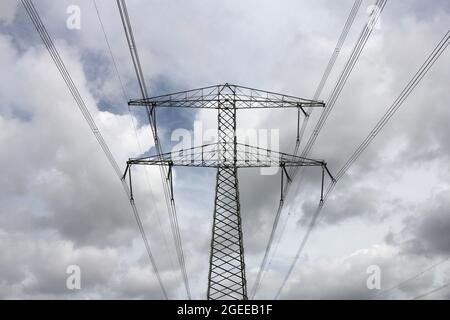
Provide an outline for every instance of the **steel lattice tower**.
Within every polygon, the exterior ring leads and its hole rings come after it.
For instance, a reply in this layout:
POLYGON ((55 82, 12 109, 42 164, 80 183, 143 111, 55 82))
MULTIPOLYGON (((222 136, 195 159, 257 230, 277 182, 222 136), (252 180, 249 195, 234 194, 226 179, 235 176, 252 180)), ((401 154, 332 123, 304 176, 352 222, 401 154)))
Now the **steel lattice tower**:
MULTIPOLYGON (((300 166, 322 166, 322 195, 323 193, 323 179, 325 170, 331 177, 324 161, 310 159, 248 145, 237 142, 236 131, 236 118, 238 109, 272 108, 297 108, 307 115, 304 109, 311 107, 324 107, 322 102, 304 99, 230 84, 219 85, 154 97, 146 99, 131 100, 128 105, 135 106, 143 106, 154 111, 157 107, 173 107, 217 109, 218 115, 218 142, 148 157, 131 159, 127 160, 127 166, 124 177, 130 172, 132 165, 163 165, 169 167, 167 179, 172 183, 172 166, 212 167, 217 170, 210 258, 207 295, 207 299, 232 299, 247 300, 247 284, 245 271, 244 252, 238 181, 238 168, 255 167, 269 167, 276 166, 281 167, 281 199, 283 199, 283 177, 290 178, 285 167, 300 166)), ((170 196, 173 200, 173 187, 170 187, 170 196)))
POLYGON ((237 169, 236 107, 236 94, 231 86, 224 86, 219 89, 218 100, 218 150, 222 165, 217 168, 216 186, 213 223, 207 296, 208 299, 219 299, 225 297, 240 299, 247 299, 247 286, 245 274, 245 267, 239 195, 237 169))

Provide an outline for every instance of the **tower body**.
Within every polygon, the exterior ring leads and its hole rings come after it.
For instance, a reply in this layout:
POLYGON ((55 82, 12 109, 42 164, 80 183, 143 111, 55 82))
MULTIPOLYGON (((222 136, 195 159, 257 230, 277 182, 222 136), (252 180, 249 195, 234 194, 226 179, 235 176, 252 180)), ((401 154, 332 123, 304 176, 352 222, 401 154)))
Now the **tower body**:
MULTIPOLYGON (((281 168, 281 191, 285 186, 283 180, 284 174, 290 180, 286 167, 322 167, 322 191, 323 189, 323 170, 325 169, 332 179, 324 161, 306 158, 236 142, 236 127, 237 109, 281 109, 290 108, 307 115, 305 108, 324 107, 324 102, 317 101, 225 83, 223 84, 130 101, 129 106, 143 106, 147 109, 152 126, 152 130, 156 130, 155 113, 157 108, 183 108, 216 110, 218 119, 218 142, 165 153, 160 151, 155 155, 129 159, 123 178, 130 172, 130 190, 131 188, 131 165, 156 165, 169 167, 167 179, 169 183, 169 195, 174 207, 172 177, 172 167, 204 167, 216 169, 216 181, 208 279, 207 299, 213 300, 226 299, 247 300, 247 286, 244 257, 243 237, 238 182, 238 168, 259 168, 276 166, 281 168)), ((281 199, 284 197, 282 190, 281 199)))
POLYGON ((217 168, 213 223, 210 258, 207 298, 212 300, 221 299, 234 299, 247 300, 247 285, 246 281, 243 242, 238 185, 238 170, 236 166, 237 153, 236 140, 236 108, 235 93, 232 87, 225 85, 220 90, 218 96, 218 153, 221 165, 217 168))

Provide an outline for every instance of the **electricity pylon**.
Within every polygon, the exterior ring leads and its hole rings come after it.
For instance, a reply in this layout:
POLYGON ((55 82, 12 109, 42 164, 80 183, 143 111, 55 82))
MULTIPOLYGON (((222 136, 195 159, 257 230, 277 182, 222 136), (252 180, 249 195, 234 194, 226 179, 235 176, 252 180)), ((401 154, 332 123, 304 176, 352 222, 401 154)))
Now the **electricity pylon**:
POLYGON ((207 299, 234 299, 247 300, 247 284, 245 271, 244 252, 238 182, 238 168, 255 167, 281 167, 281 201, 283 201, 283 177, 290 179, 286 167, 299 166, 322 166, 322 183, 321 200, 323 195, 323 181, 325 170, 332 179, 324 161, 311 159, 265 149, 237 142, 236 131, 237 109, 276 108, 297 108, 308 116, 304 108, 317 107, 323 107, 325 103, 229 84, 213 86, 143 99, 129 101, 129 106, 143 106, 153 112, 160 107, 197 108, 218 109, 218 138, 217 142, 148 157, 128 159, 124 178, 133 165, 160 165, 169 167, 167 179, 170 183, 170 198, 173 199, 172 166, 208 167, 217 168, 213 223, 207 295, 207 299))

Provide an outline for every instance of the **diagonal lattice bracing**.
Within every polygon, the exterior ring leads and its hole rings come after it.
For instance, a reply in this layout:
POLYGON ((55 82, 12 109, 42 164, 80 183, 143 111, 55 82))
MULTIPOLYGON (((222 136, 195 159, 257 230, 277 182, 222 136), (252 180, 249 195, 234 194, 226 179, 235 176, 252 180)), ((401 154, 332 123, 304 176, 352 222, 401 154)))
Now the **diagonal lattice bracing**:
POLYGON ((237 169, 236 112, 235 96, 236 88, 229 86, 224 86, 219 89, 218 106, 218 132, 217 155, 220 165, 217 169, 213 224, 210 257, 210 265, 208 281, 207 299, 215 300, 220 299, 232 299, 247 300, 247 284, 245 274, 245 266, 239 197, 237 169))
POLYGON ((278 167, 282 165, 287 167, 302 166, 319 166, 326 165, 325 161, 307 158, 261 148, 239 143, 228 143, 227 149, 232 150, 236 147, 235 163, 231 163, 227 159, 220 156, 219 149, 221 145, 217 143, 212 143, 201 146, 185 149, 178 150, 160 155, 140 158, 129 159, 128 164, 133 165, 137 164, 142 165, 164 165, 200 167, 211 167, 215 168, 233 165, 238 168, 259 167, 278 167))
MULTIPOLYGON (((222 299, 247 299, 247 283, 246 279, 238 181, 238 169, 249 167, 281 167, 281 183, 283 187, 283 177, 290 179, 285 167, 296 166, 317 166, 322 167, 322 196, 323 194, 323 175, 325 169, 333 180, 324 161, 306 158, 261 148, 237 142, 236 135, 236 114, 238 109, 269 108, 296 108, 306 115, 305 108, 325 106, 322 102, 311 100, 229 84, 225 84, 149 98, 130 101, 129 105, 149 107, 153 112, 159 107, 205 108, 218 110, 218 142, 146 157, 138 158, 128 160, 124 178, 129 173, 131 187, 131 175, 129 170, 132 165, 156 165, 169 166, 167 178, 171 184, 170 197, 173 198, 172 175, 172 166, 212 167, 217 169, 213 222, 208 280, 207 298, 215 300, 222 299)), ((283 191, 280 198, 283 199, 283 191)))
POLYGON ((214 217, 212 234, 207 298, 215 300, 218 299, 247 299, 247 291, 242 233, 239 198, 237 172, 237 168, 229 167, 231 168, 218 168, 217 172, 214 217))
POLYGON ((203 108, 212 109, 219 109, 218 98, 225 100, 234 100, 235 108, 240 109, 265 108, 297 108, 324 107, 324 103, 320 101, 316 101, 277 93, 225 83, 227 84, 218 85, 159 96, 143 99, 130 100, 129 105, 134 106, 161 107, 203 108))

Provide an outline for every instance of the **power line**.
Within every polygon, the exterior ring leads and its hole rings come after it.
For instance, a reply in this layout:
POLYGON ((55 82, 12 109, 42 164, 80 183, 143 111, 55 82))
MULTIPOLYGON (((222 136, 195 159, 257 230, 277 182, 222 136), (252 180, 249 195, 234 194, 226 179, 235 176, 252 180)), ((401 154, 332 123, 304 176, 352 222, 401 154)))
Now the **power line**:
MULTIPOLYGON (((362 0, 355 0, 355 1, 345 23, 344 27, 341 33, 334 50, 329 60, 325 70, 313 96, 313 100, 318 100, 327 81, 337 59, 340 53, 342 47, 346 39, 350 29, 353 24, 355 18, 362 2, 362 0)), ((297 137, 294 154, 297 155, 299 150, 300 145, 306 128, 311 115, 313 111, 313 109, 307 111, 307 114, 303 121, 301 129, 297 131, 297 137)), ((296 169, 294 168, 290 168, 291 171, 296 169)))
POLYGON ((450 40, 450 29, 441 40, 407 85, 402 91, 398 98, 394 102, 372 130, 336 175, 336 179, 339 180, 346 172, 353 163, 358 159, 360 155, 388 122, 418 84, 435 62, 441 55, 449 44, 450 40))
POLYGON ((431 290, 425 293, 415 297, 412 299, 410 300, 418 300, 425 297, 429 295, 437 292, 445 288, 450 286, 450 281, 437 288, 431 290))
MULTIPOLYGON (((301 154, 302 157, 307 157, 311 151, 317 138, 343 89, 363 50, 387 2, 387 0, 377 0, 373 7, 375 8, 372 12, 368 20, 360 34, 348 59, 327 101, 326 106, 319 119, 304 149, 301 154)), ((300 181, 297 181, 295 191, 296 194, 300 186, 300 181)), ((293 178, 302 171, 297 170, 292 173, 293 178)), ((332 181, 330 184, 329 191, 333 188, 336 181, 332 181)), ((325 198, 328 197, 329 190, 325 195, 325 198)))
MULTIPOLYGON (((160 171, 165 199, 171 224, 172 235, 177 252, 177 255, 188 299, 191 299, 189 283, 186 268, 184 254, 175 203, 168 177, 168 173, 165 166, 160 166, 160 171)), ((120 14, 132 60, 143 100, 148 98, 147 89, 144 78, 138 53, 126 5, 125 0, 117 0, 117 4, 120 14)), ((158 155, 163 154, 162 147, 159 140, 157 130, 155 114, 156 110, 152 107, 146 106, 147 115, 152 131, 156 150, 158 155)))
MULTIPOLYGON (((361 32, 343 69, 328 99, 325 107, 306 145, 301 154, 302 157, 306 157, 311 151, 319 134, 323 127, 352 71, 358 60, 372 32, 374 26, 378 20, 380 15, 386 4, 387 0, 377 0, 373 8, 375 8, 361 32)), ((301 243, 293 262, 289 268, 287 273, 276 295, 276 299, 279 296, 287 280, 292 272, 296 262, 307 241, 312 229, 314 228, 317 218, 321 211, 331 189, 335 186, 336 180, 332 180, 325 194, 324 201, 319 204, 312 218, 309 226, 304 238, 301 243)), ((299 171, 297 170, 291 173, 294 179, 299 171)), ((297 184, 296 189, 298 189, 300 184, 298 181, 297 184)))
MULTIPOLYGON (((122 91, 123 96, 126 102, 128 102, 128 95, 124 85, 117 66, 116 60, 112 52, 112 51, 108 37, 106 33, 102 19, 97 5, 96 0, 93 0, 93 2, 98 20, 105 40, 114 69, 119 83, 122 91)), ((131 114, 130 108, 128 108, 130 112, 131 114)))
MULTIPOLYGON (((356 0, 351 9, 338 40, 335 48, 330 58, 314 95, 313 101, 314 100, 318 99, 338 57, 345 40, 358 12, 359 8, 361 5, 361 0, 356 0)), ((280 201, 275 217, 268 243, 265 250, 263 258, 256 277, 255 283, 252 290, 252 299, 254 298, 260 286, 267 265, 267 261, 272 244, 278 225, 279 220, 284 206, 284 202, 280 201)), ((299 130, 297 126, 297 138, 294 153, 296 156, 299 150, 300 144, 310 116, 312 111, 313 110, 307 112, 306 116, 302 124, 302 128, 299 130)), ((292 178, 288 180, 284 188, 284 194, 288 195, 293 179, 301 168, 289 168, 289 174, 292 178)), ((306 154, 305 151, 302 155, 306 154)), ((350 57, 353 57, 353 53, 350 57)), ((358 47, 356 44, 355 48, 358 47)), ((350 74, 349 71, 347 76, 350 74)), ((360 40, 356 43, 358 44, 360 40)))
POLYGON ((334 106, 338 99, 342 90, 346 83, 362 52, 372 32, 373 28, 386 4, 387 0, 377 0, 374 6, 376 8, 372 13, 368 21, 365 25, 352 51, 350 56, 343 69, 335 86, 328 99, 325 107, 303 151, 301 156, 307 157, 315 143, 316 140, 334 106))
MULTIPOLYGON (((287 216, 283 224, 279 233, 279 237, 277 238, 273 252, 270 259, 269 258, 268 268, 270 268, 272 262, 276 254, 277 253, 281 238, 285 231, 291 214, 292 213, 288 212, 287 216)), ((261 280, 261 283, 264 279, 264 273, 261 280)))
POLYGON ((414 280, 418 278, 424 274, 434 269, 438 266, 446 262, 450 259, 450 256, 432 265, 418 273, 411 277, 407 279, 402 281, 395 285, 387 289, 379 291, 376 294, 372 299, 373 299, 377 297, 382 294, 385 294, 402 286, 409 282, 414 280))
POLYGON ((295 257, 288 271, 276 296, 278 298, 296 263, 306 243, 318 217, 325 203, 337 182, 338 182, 350 167, 359 157, 362 153, 400 107, 406 99, 445 50, 450 42, 450 30, 449 30, 434 49, 423 64, 416 73, 391 106, 375 126, 366 138, 340 170, 335 180, 330 183, 325 194, 323 203, 320 203, 311 220, 311 222, 302 241, 295 257))
MULTIPOLYGON (((318 100, 327 81, 332 70, 351 27, 361 4, 362 0, 355 0, 336 45, 334 50, 330 58, 320 81, 314 95, 313 100, 318 100)), ((303 121, 301 129, 297 128, 297 135, 296 144, 294 150, 294 155, 298 155, 300 145, 310 117, 314 109, 311 109, 306 112, 306 116, 303 121)), ((272 260, 276 254, 280 242, 284 233, 285 228, 289 219, 289 215, 285 220, 283 227, 277 240, 276 241, 276 245, 268 264, 270 266, 272 260)), ((289 175, 293 176, 292 172, 301 169, 292 167, 289 170, 289 175)), ((289 186, 292 182, 292 180, 289 180, 285 183, 289 186)), ((280 207, 284 207, 284 203, 280 203, 280 207)), ((289 190, 285 190, 286 195, 289 190)), ((260 282, 262 282, 262 278, 260 282)))
MULTIPOLYGON (((119 72, 117 65, 116 60, 112 51, 108 37, 97 5, 96 0, 93 0, 93 2, 98 20, 105 40, 114 69, 117 79, 121 88, 122 92, 130 117, 131 124, 134 132, 137 146, 140 154, 143 154, 143 149, 138 136, 137 130, 137 126, 135 122, 133 113, 128 103, 128 95, 119 72)), ((160 215, 158 209, 155 210, 158 224, 163 235, 163 239, 165 248, 169 253, 169 248, 168 244, 165 230, 163 227, 160 215)), ((145 177, 150 193, 152 201, 156 208, 157 204, 151 184, 147 168, 144 168, 145 177)), ((170 259, 172 267, 173 267, 173 263, 172 259, 170 259)))
MULTIPOLYGON (((32 0, 21 0, 22 3, 34 25, 62 77, 79 108, 97 140, 119 179, 123 178, 122 177, 121 171, 117 163, 93 119, 70 75, 54 44, 33 3, 32 0)), ((121 179, 124 191, 129 199, 137 224, 145 245, 146 249, 148 255, 163 294, 167 300, 167 294, 163 284, 154 258, 150 248, 146 234, 141 221, 138 210, 132 198, 130 200, 130 191, 126 183, 121 179)))
POLYGON ((278 290, 275 296, 275 300, 278 299, 283 289, 293 270, 299 257, 305 246, 312 230, 315 225, 317 219, 321 210, 322 210, 323 206, 323 202, 321 202, 317 208, 311 220, 306 233, 301 242, 300 245, 299 249, 298 249, 294 258, 295 263, 291 263, 287 273, 284 278, 281 285, 278 290))

